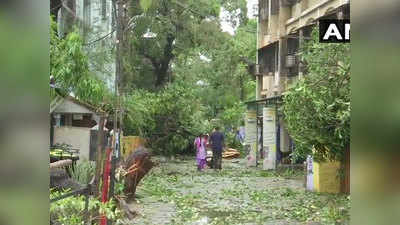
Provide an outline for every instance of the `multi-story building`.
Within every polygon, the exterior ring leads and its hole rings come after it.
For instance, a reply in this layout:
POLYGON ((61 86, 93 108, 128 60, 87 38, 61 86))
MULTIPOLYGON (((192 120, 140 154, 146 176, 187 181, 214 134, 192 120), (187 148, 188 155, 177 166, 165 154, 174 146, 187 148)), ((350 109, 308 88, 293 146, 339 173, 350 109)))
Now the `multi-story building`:
POLYGON ((115 42, 115 32, 113 32, 114 22, 112 0, 52 0, 50 3, 51 13, 55 18, 57 22, 59 36, 64 36, 72 30, 73 26, 78 26, 84 40, 87 54, 90 59, 90 70, 106 83, 108 87, 112 90, 114 85, 115 71, 115 61, 114 53, 108 49, 111 49, 115 42))
POLYGON ((251 151, 250 158, 256 158, 258 163, 261 158, 265 168, 276 168, 276 162, 281 160, 293 147, 292 142, 285 128, 284 122, 276 110, 279 104, 279 99, 291 83, 306 75, 304 66, 300 62, 298 55, 299 51, 299 46, 310 37, 312 29, 317 24, 319 19, 349 19, 350 15, 350 7, 349 0, 259 0, 258 5, 258 36, 257 45, 258 53, 257 57, 256 74, 257 85, 256 89, 256 101, 248 102, 248 111, 246 120, 247 136, 248 136, 247 143, 250 147, 251 151))

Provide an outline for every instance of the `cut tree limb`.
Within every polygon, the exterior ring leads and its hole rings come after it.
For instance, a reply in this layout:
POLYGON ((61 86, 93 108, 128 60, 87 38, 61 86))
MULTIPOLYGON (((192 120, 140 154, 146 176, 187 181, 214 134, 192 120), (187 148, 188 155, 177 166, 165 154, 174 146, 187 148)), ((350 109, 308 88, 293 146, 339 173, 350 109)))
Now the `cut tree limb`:
POLYGON ((129 155, 125 163, 124 168, 125 170, 129 172, 125 177, 125 187, 124 191, 129 197, 133 197, 136 191, 136 188, 140 181, 151 169, 155 165, 150 159, 150 153, 144 148, 139 148, 139 149, 129 155))
POLYGON ((67 166, 72 165, 72 161, 71 159, 67 159, 65 160, 61 160, 51 163, 50 164, 50 169, 63 167, 67 166))

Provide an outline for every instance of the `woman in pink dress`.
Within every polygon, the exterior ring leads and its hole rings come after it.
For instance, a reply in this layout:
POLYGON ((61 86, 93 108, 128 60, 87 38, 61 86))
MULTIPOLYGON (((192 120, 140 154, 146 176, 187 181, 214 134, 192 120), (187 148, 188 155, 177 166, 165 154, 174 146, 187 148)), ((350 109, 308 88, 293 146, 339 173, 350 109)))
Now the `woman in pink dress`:
POLYGON ((195 138, 194 144, 196 148, 196 157, 198 169, 200 171, 205 168, 206 164, 206 139, 204 135, 200 135, 200 136, 195 138))

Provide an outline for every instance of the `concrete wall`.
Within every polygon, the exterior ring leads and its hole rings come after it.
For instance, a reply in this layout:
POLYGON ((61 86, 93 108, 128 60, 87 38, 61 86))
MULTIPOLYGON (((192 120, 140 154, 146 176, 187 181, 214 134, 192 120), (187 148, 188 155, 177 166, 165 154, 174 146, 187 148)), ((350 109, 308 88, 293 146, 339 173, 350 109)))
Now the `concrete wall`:
POLYGON ((76 127, 65 126, 61 127, 55 127, 54 130, 54 143, 65 143, 69 144, 73 146, 72 148, 75 148, 80 149, 80 159, 89 159, 90 139, 90 128, 80 127, 76 127))
POLYGON ((295 4, 291 7, 291 18, 298 17, 300 15, 301 11, 301 3, 299 2, 295 4))

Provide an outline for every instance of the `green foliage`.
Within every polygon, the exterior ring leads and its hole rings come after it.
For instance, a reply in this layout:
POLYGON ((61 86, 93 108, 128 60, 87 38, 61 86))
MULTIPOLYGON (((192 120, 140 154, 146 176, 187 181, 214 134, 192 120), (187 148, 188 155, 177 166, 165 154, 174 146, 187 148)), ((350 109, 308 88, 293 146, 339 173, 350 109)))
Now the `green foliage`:
POLYGON ((137 135, 143 137, 149 137, 151 133, 155 128, 155 121, 153 118, 154 110, 153 106, 156 104, 157 98, 157 94, 142 90, 137 90, 132 92, 125 98, 124 105, 126 109, 126 113, 124 119, 124 135, 137 135))
POLYGON ((244 104, 240 102, 238 102, 231 107, 226 109, 220 113, 218 117, 221 121, 224 127, 228 127, 232 129, 234 129, 241 125, 241 122, 244 114, 246 110, 246 108, 244 104))
MULTIPOLYGON (((155 152, 169 155, 187 151, 195 135, 202 133, 209 133, 212 128, 211 120, 216 119, 221 122, 220 126, 232 129, 241 124, 244 107, 241 102, 254 97, 255 82, 249 74, 248 66, 255 60, 256 48, 256 36, 246 30, 256 30, 256 21, 244 19, 246 15, 246 1, 223 1, 219 0, 211 1, 192 1, 178 2, 173 0, 151 1, 134 1, 130 10, 131 16, 136 16, 133 22, 135 29, 129 32, 127 37, 130 41, 130 47, 132 51, 127 51, 125 55, 124 66, 126 73, 124 83, 127 96, 125 100, 126 115, 124 121, 124 129, 125 135, 138 135, 148 138, 150 146, 155 152), (219 14, 222 8, 231 13, 231 22, 244 15, 239 21, 240 25, 234 36, 229 35, 221 30, 219 22, 219 14)), ((236 145, 232 136, 232 145, 236 145)))
MULTIPOLYGON (((304 177, 293 172, 262 171, 252 168, 246 168, 226 162, 222 171, 206 171, 199 174, 196 170, 193 160, 177 163, 164 163, 150 172, 143 180, 138 190, 143 198, 149 198, 153 202, 143 200, 142 207, 149 208, 155 205, 159 206, 166 203, 175 205, 176 213, 171 219, 171 224, 190 224, 198 222, 206 217, 208 224, 263 224, 267 222, 274 224, 283 221, 289 224, 309 224, 313 223, 328 224, 348 224, 349 220, 350 200, 347 195, 322 194, 311 192, 306 192, 296 185, 292 186, 288 183, 301 183, 298 179, 304 177)), ((146 215, 152 220, 152 215, 146 215)), ((301 173, 302 169, 296 172, 301 173)))
POLYGON ((151 6, 153 1, 151 0, 140 0, 139 3, 140 1, 140 5, 144 11, 147 11, 151 6))
POLYGON ((156 93, 150 93, 146 91, 141 91, 133 92, 127 99, 127 115, 125 119, 125 135, 139 135, 148 139, 149 147, 156 153, 166 155, 171 155, 186 152, 190 146, 195 136, 208 130, 207 125, 202 114, 202 107, 196 98, 192 89, 186 87, 177 81, 156 93))
POLYGON ((217 31, 212 34, 215 39, 214 43, 208 46, 200 46, 194 49, 187 55, 177 58, 173 69, 176 79, 182 80, 189 86, 194 89, 196 94, 206 109, 205 111, 208 121, 215 118, 221 120, 223 126, 232 127, 239 125, 244 108, 241 102, 254 98, 255 82, 249 72, 248 67, 251 63, 255 61, 255 50, 256 40, 253 34, 246 32, 247 29, 254 28, 256 24, 254 20, 250 20, 247 25, 239 28, 234 36, 217 31))
MULTIPOLYGON (((109 219, 115 222, 112 224, 122 224, 121 220, 122 216, 122 212, 116 207, 116 203, 112 200, 106 203, 103 203, 97 199, 90 197, 89 202, 88 208, 88 212, 89 213, 85 214, 85 196, 81 195, 82 196, 69 197, 50 204, 50 216, 52 220, 58 224, 71 225, 84 224, 91 224, 91 222, 98 222, 98 214, 105 214, 108 219, 109 219), (88 218, 90 222, 89 223, 85 223, 85 218, 88 218)), ((50 198, 54 198, 63 195, 69 191, 61 192, 55 191, 51 191, 50 198)))
MULTIPOLYGON (((247 69, 248 62, 255 58, 255 36, 243 30, 256 25, 252 19, 247 26, 240 28, 234 36, 227 35, 217 30, 212 34, 217 42, 213 43, 213 47, 203 46, 189 50, 175 59, 174 67, 170 70, 174 75, 174 80, 167 86, 156 92, 152 92, 141 90, 135 90, 125 98, 126 112, 124 123, 124 129, 125 135, 138 135, 148 138, 151 146, 155 152, 169 155, 179 153, 186 152, 195 136, 201 133, 210 133, 213 125, 210 121, 216 118, 220 126, 232 130, 241 125, 245 107, 242 102, 254 96, 255 83, 247 69)), ((240 145, 235 139, 235 134, 226 133, 228 140, 228 146, 240 149, 240 145)))
POLYGON ((95 163, 87 160, 80 160, 75 167, 75 169, 73 170, 71 170, 71 175, 72 179, 73 179, 82 185, 84 185, 89 184, 95 173, 95 163))
POLYGON ((218 0, 189 0, 185 1, 167 0, 143 0, 139 1, 131 1, 130 17, 135 19, 132 22, 134 29, 127 31, 127 49, 124 53, 125 83, 124 81, 125 88, 129 89, 129 87, 142 88, 149 90, 158 90, 176 77, 172 70, 177 61, 181 56, 186 57, 190 55, 195 48, 209 49, 218 48, 219 44, 224 42, 220 37, 229 35, 221 31, 219 17, 222 8, 231 13, 229 21, 233 23, 238 21, 242 24, 247 24, 247 12, 245 0, 234 1, 218 0))
MULTIPOLYGON (((89 71, 89 66, 88 59, 83 47, 83 41, 80 34, 76 28, 64 38, 57 37, 57 26, 51 17, 50 38, 50 74, 54 76, 57 85, 68 94, 73 93, 78 98, 93 105, 98 106, 102 104, 105 99, 110 94, 107 89, 103 81, 102 81, 89 71)), ((54 92, 50 92, 54 97, 54 92)))
POLYGON ((232 148, 236 149, 240 151, 242 156, 244 156, 244 149, 240 142, 237 138, 237 131, 244 121, 243 120, 244 114, 246 110, 246 108, 244 104, 240 102, 238 102, 231 107, 227 108, 218 115, 219 122, 219 126, 224 127, 225 129, 225 142, 226 146, 232 148))
POLYGON ((344 149, 349 146, 350 138, 350 44, 326 44, 318 42, 318 30, 314 30, 312 40, 305 43, 301 52, 302 61, 306 62, 307 74, 285 93, 284 100, 283 111, 290 135, 295 141, 296 149, 294 153, 296 157, 304 157, 308 154, 313 154, 316 161, 331 160, 342 160, 344 149), (316 151, 311 152, 312 148, 316 151))

